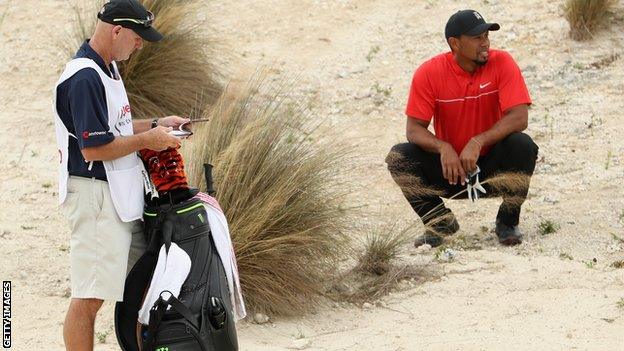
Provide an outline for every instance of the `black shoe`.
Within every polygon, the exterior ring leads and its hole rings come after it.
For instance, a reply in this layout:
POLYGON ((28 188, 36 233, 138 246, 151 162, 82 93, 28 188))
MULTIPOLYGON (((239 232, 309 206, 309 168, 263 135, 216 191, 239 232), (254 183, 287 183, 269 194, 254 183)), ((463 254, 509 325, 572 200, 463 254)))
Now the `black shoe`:
POLYGON ((432 247, 437 247, 441 245, 444 241, 443 236, 447 236, 456 233, 459 229, 459 225, 455 217, 452 213, 450 213, 444 216, 448 217, 426 229, 423 235, 419 237, 415 240, 414 245, 416 248, 424 244, 428 244, 432 247))
POLYGON ((510 226, 503 223, 498 220, 497 219, 496 224, 495 232, 498 237, 498 241, 503 245, 508 246, 512 246, 517 245, 521 243, 523 238, 522 234, 519 230, 517 225, 515 226, 510 226))

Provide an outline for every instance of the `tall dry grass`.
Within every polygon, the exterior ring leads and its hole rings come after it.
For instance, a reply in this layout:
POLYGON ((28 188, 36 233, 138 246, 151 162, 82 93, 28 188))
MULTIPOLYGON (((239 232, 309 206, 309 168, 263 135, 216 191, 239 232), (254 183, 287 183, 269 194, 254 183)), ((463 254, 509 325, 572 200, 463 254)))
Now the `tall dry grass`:
POLYGON ((348 270, 335 277, 334 282, 326 294, 329 298, 339 301, 348 301, 356 304, 374 301, 397 289, 403 280, 416 280, 420 282, 430 279, 436 274, 424 265, 407 264, 402 261, 400 255, 408 242, 412 240, 415 234, 413 230, 415 226, 400 226, 395 222, 394 224, 384 224, 366 229, 368 233, 362 246, 352 249, 356 263, 353 269, 348 270))
POLYGON ((317 126, 316 119, 297 105, 290 103, 280 92, 255 84, 238 90, 231 87, 206 115, 211 121, 196 128, 193 142, 185 152, 189 161, 188 175, 191 184, 203 184, 200 188, 205 189, 202 163, 209 162, 214 165, 214 183, 217 197, 228 219, 234 245, 246 302, 252 310, 289 315, 304 311, 314 305, 325 281, 335 272, 335 262, 345 250, 346 239, 343 233, 347 224, 342 202, 345 191, 339 179, 346 152, 329 138, 319 140, 314 132, 317 126), (275 91, 264 95, 258 91, 275 91))
MULTIPOLYGON (((454 194, 448 194, 445 190, 423 184, 419 177, 407 171, 414 166, 398 152, 391 152, 387 155, 386 162, 392 168, 406 170, 401 173, 392 173, 393 179, 400 188, 405 196, 416 200, 420 199, 424 200, 433 197, 446 197, 449 199, 459 199, 467 197, 467 191, 465 188, 454 194)), ((524 189, 528 189, 530 182, 530 176, 522 173, 514 172, 506 172, 493 175, 486 179, 481 179, 481 184, 486 188, 487 192, 484 197, 488 198, 495 197, 502 197, 504 200, 502 206, 517 206, 522 204, 526 199, 521 195, 524 189)), ((445 212, 443 203, 429 211, 423 216, 422 220, 426 223, 425 230, 439 235, 446 235, 435 229, 439 226, 452 222, 455 216, 450 212, 445 212)))
MULTIPOLYGON (((175 114, 185 116, 202 114, 205 108, 214 104, 223 90, 224 63, 227 56, 220 47, 205 17, 205 3, 199 0, 142 0, 143 5, 155 14, 154 27, 166 37, 161 42, 155 43, 144 42, 144 47, 132 55, 128 61, 118 63, 135 117, 140 118, 150 118, 175 114)), ((94 33, 97 17, 97 13, 105 1, 99 0, 73 2, 73 10, 75 14, 74 27, 69 39, 61 44, 68 56, 73 56, 81 44, 94 33)))
POLYGON ((572 39, 580 41, 592 39, 595 32, 599 25, 606 21, 609 10, 615 5, 616 0, 566 0, 563 7, 564 11, 564 15, 570 26, 569 34, 572 39))
POLYGON ((392 225, 381 226, 374 229, 367 235, 363 250, 357 256, 357 261, 356 270, 364 273, 378 275, 383 275, 389 272, 393 261, 397 259, 401 249, 411 238, 408 234, 411 228, 407 227, 399 230, 396 223, 392 225))

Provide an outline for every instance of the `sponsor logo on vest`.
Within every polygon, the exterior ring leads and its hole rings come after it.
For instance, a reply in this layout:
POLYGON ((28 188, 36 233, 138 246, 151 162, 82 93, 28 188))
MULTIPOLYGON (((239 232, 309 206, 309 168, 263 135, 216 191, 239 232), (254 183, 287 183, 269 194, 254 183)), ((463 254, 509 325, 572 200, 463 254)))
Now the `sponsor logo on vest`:
POLYGON ((131 113, 131 110, 130 105, 125 105, 125 106, 121 108, 119 117, 122 118, 127 117, 125 116, 131 113))
POLYGON ((129 105, 125 105, 127 106, 122 107, 118 113, 118 117, 116 127, 115 125, 116 130, 121 134, 119 135, 123 135, 120 130, 120 127, 127 126, 125 125, 129 125, 132 123, 131 116, 131 109, 129 105))

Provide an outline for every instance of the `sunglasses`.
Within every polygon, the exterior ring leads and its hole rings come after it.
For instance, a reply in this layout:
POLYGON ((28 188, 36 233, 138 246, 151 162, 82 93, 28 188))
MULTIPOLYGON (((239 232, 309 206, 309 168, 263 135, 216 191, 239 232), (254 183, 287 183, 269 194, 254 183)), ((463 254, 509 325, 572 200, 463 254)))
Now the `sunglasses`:
POLYGON ((131 18, 119 18, 113 19, 113 22, 120 22, 122 21, 135 23, 141 25, 142 25, 146 28, 152 27, 151 26, 155 18, 153 13, 149 11, 148 10, 148 14, 147 19, 143 20, 131 18))

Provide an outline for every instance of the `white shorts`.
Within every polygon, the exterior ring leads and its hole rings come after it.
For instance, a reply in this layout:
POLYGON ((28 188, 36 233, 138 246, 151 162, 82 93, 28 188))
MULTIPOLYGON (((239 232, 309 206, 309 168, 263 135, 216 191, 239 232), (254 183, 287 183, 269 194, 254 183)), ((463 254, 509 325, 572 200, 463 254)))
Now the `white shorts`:
POLYGON ((68 193, 65 201, 62 205, 63 212, 70 222, 71 231, 70 250, 71 282, 71 298, 94 298, 104 300, 122 301, 126 275, 145 250, 146 245, 143 233, 143 223, 139 220, 126 223, 121 221, 115 210, 107 182, 91 178, 70 176, 68 182, 68 193))

